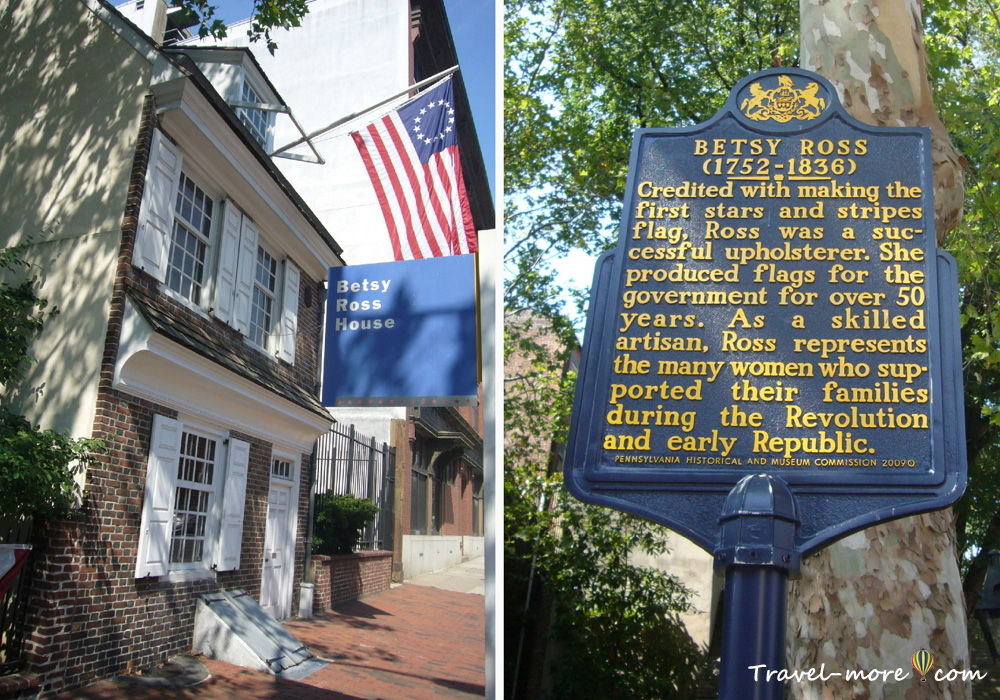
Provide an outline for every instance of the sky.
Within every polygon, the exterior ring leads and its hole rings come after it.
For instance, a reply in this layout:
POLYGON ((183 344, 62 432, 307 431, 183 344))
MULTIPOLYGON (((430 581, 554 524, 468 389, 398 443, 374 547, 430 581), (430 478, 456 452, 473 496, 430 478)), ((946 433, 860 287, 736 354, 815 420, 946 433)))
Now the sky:
MULTIPOLYGON (((469 98, 496 208, 499 209, 495 187, 496 167, 495 147, 496 139, 496 7, 495 0, 445 0, 445 5, 464 81, 469 98)), ((217 4, 216 16, 227 24, 247 18, 252 10, 253 0, 217 0, 211 4, 217 4)))

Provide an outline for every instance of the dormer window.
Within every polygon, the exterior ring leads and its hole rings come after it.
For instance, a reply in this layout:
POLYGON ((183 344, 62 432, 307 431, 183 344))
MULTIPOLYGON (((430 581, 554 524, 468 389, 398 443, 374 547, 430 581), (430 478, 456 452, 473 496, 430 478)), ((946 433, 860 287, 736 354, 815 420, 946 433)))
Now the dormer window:
MULTIPOLYGON (((256 141, 266 148, 271 121, 271 116, 268 111, 240 107, 237 111, 240 119, 249 130, 256 141)), ((244 77, 241 95, 241 102, 264 103, 261 98, 244 77)))

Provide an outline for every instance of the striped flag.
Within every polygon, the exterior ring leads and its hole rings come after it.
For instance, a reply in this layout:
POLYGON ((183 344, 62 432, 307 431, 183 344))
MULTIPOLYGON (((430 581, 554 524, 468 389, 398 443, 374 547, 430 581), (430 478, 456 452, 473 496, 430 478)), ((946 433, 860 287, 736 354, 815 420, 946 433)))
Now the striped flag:
POLYGON ((452 84, 449 77, 390 113, 352 134, 373 184, 388 228, 395 260, 417 259, 477 252, 477 239, 461 171, 452 84))
POLYGON ((32 547, 31 545, 15 544, 0 544, 0 601, 2 601, 14 582, 18 574, 25 563, 32 547))

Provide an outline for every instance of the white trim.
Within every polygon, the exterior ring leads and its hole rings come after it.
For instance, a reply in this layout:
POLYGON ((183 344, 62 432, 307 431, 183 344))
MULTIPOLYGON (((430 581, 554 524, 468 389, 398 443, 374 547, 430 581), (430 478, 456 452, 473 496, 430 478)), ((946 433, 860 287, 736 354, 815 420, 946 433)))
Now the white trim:
POLYGON ((151 427, 143 488, 144 492, 135 567, 135 577, 161 576, 169 571, 169 563, 177 474, 184 426, 181 421, 157 413, 153 418, 151 427))
MULTIPOLYGON (((342 264, 336 253, 325 245, 318 247, 308 238, 315 237, 318 244, 321 235, 307 236, 302 231, 314 231, 311 224, 285 195, 260 164, 227 125, 221 123, 213 130, 208 124, 222 119, 188 81, 183 81, 181 88, 173 84, 153 85, 153 90, 158 100, 157 114, 161 116, 164 127, 179 141, 191 140, 184 127, 192 127, 238 175, 232 182, 244 181, 252 195, 265 206, 253 206, 252 198, 231 190, 227 195, 241 202, 241 208, 262 227, 271 232, 277 240, 283 237, 280 231, 274 231, 262 215, 267 214, 288 231, 299 248, 279 251, 282 257, 292 257, 303 263, 309 262, 307 270, 311 278, 325 278, 327 268, 342 264), (160 102, 161 93, 165 100, 170 99, 165 103, 160 102), (292 218, 300 219, 297 225, 292 218)), ((210 156, 202 147, 188 148, 184 152, 201 154, 206 158, 210 156)))
POLYGON ((317 437, 329 429, 333 418, 325 419, 153 331, 130 301, 126 301, 119 352, 114 375, 114 388, 174 408, 195 418, 213 423, 223 420, 231 428, 271 442, 290 446, 300 454, 310 452, 317 437))
MULTIPOLYGON (((285 452, 276 446, 272 446, 271 461, 278 459, 292 462, 292 480, 277 478, 270 474, 271 464, 268 465, 269 477, 269 499, 272 486, 276 484, 281 488, 288 489, 290 501, 288 511, 288 541, 285 562, 282 573, 280 597, 281 601, 280 612, 290 615, 293 601, 295 556, 298 530, 300 483, 301 469, 301 455, 293 452, 285 452)), ((265 515, 265 544, 267 540, 266 526, 267 518, 265 515)), ((261 565, 261 576, 263 577, 264 565, 262 560, 261 565)))
POLYGON ((86 6, 138 53, 153 65, 159 62, 166 62, 166 65, 158 66, 160 71, 170 77, 179 77, 183 75, 173 64, 168 62, 151 39, 118 14, 109 10, 99 0, 80 0, 86 6))
POLYGON ((213 567, 218 571, 226 571, 240 569, 246 505, 246 494, 249 477, 251 454, 251 446, 249 442, 238 439, 230 435, 226 452, 224 480, 222 486, 218 535, 218 543, 212 557, 213 567))
POLYGON ((189 569, 174 569, 159 577, 160 583, 181 583, 206 580, 217 580, 216 572, 206 567, 207 568, 189 569))
POLYGON ((273 352, 279 359, 294 365, 295 359, 296 342, 298 333, 298 305, 301 275, 298 268, 291 259, 285 258, 281 266, 280 297, 276 289, 275 304, 277 308, 273 347, 273 352))

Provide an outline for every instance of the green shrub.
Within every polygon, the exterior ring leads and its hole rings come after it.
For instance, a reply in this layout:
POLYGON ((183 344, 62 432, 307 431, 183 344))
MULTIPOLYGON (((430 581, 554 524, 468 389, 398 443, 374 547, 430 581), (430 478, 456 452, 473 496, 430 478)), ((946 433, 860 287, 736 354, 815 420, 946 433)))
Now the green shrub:
POLYGON ((353 552, 361 536, 361 531, 380 511, 370 500, 356 497, 350 494, 325 499, 316 506, 314 521, 313 548, 314 553, 323 554, 344 554, 353 552))

